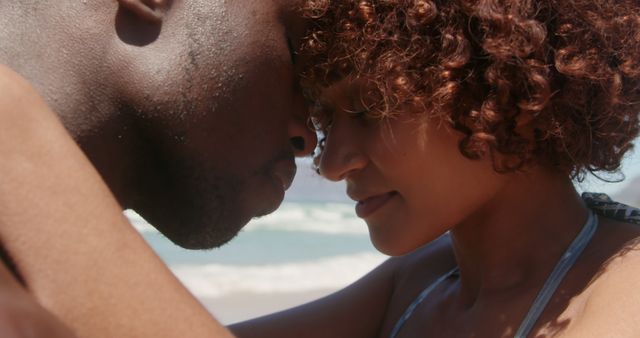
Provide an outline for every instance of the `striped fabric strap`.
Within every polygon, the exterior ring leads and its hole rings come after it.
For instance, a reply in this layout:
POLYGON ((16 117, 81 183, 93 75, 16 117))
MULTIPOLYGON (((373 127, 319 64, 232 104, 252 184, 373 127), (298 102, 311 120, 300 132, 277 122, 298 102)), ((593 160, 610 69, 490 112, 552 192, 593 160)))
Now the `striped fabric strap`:
POLYGON ((515 335, 514 338, 523 338, 527 337, 547 304, 566 274, 574 264, 577 259, 590 241, 596 231, 598 222, 597 217, 592 210, 590 211, 588 220, 578 235, 567 249, 559 261, 541 289, 515 335))
POLYGON ((446 274, 440 277, 434 282, 430 284, 427 288, 422 291, 419 295, 413 302, 405 311, 394 327, 390 335, 390 338, 395 338, 405 323, 411 316, 416 307, 441 283, 445 280, 459 272, 457 267, 452 270, 446 274))
MULTIPOLYGON (((596 231, 598 223, 598 218, 596 214, 619 221, 636 224, 640 224, 640 209, 613 201, 608 195, 599 193, 583 193, 582 198, 591 210, 587 221, 578 235, 567 249, 559 261, 541 289, 515 335, 514 338, 525 338, 529 334, 562 280, 590 241, 596 231)), ((405 323, 411 316, 416 308, 440 283, 458 272, 457 267, 441 277, 422 291, 397 322, 390 334, 390 338, 395 338, 405 323)))
POLYGON ((640 224, 640 209, 629 206, 612 200, 608 195, 600 193, 583 193, 582 198, 589 207, 601 216, 624 222, 636 224, 640 224))

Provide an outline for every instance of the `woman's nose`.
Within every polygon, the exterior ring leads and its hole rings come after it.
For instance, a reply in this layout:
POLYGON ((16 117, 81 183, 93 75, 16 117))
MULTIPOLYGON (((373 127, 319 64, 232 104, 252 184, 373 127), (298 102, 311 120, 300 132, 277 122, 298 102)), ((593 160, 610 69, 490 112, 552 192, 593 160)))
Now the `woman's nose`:
POLYGON ((346 129, 341 130, 339 126, 334 123, 324 142, 318 166, 320 174, 331 181, 338 181, 342 180, 364 168, 367 164, 367 158, 358 145, 357 135, 352 134, 346 129))

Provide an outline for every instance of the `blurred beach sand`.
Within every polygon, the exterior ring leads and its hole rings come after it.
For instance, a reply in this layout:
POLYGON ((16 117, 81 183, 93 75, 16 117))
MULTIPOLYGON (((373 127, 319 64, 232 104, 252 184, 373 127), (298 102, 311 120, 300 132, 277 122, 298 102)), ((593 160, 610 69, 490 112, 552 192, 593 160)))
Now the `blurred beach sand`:
POLYGON ((243 293, 228 295, 221 297, 200 299, 204 306, 221 322, 226 325, 272 313, 287 309, 325 296, 336 290, 318 290, 305 292, 261 294, 255 293, 243 293))
MULTIPOLYGON (((363 221, 357 218, 353 210, 353 203, 344 197, 344 185, 340 183, 330 183, 319 178, 311 169, 310 163, 299 163, 299 173, 281 208, 271 215, 252 221, 236 239, 219 249, 208 251, 190 251, 179 248, 172 244, 135 213, 130 212, 126 214, 149 243, 190 290, 217 319, 226 325, 290 308, 327 295, 354 281, 382 262, 386 257, 378 253, 370 243, 367 228, 363 221)), ((594 178, 578 185, 581 191, 605 192, 625 203, 640 207, 640 156, 636 156, 627 161, 627 180, 617 184, 606 184, 594 178)))

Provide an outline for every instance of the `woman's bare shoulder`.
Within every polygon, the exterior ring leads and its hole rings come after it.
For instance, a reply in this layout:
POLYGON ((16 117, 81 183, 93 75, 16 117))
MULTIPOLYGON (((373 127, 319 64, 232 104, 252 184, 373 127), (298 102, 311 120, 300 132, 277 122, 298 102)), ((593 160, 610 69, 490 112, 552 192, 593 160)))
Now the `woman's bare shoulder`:
POLYGON ((580 310, 575 316, 572 323, 562 335, 562 337, 601 337, 605 336, 626 337, 637 337, 640 332, 640 323, 637 319, 640 307, 640 225, 616 221, 609 221, 604 225, 612 228, 612 239, 619 243, 600 268, 584 291, 578 297, 583 298, 580 302, 580 310))

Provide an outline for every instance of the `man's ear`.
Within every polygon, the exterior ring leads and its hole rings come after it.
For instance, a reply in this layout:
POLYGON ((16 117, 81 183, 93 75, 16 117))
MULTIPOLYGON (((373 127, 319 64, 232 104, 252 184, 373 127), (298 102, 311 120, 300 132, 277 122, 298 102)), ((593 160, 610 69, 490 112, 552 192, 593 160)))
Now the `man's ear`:
POLYGON ((118 37, 125 43, 137 46, 145 46, 156 41, 161 32, 163 24, 164 16, 171 6, 173 0, 115 0, 120 4, 115 19, 115 27, 118 37))
POLYGON ((151 23, 160 23, 162 20, 165 12, 169 5, 170 0, 117 0, 122 7, 142 19, 151 23))

